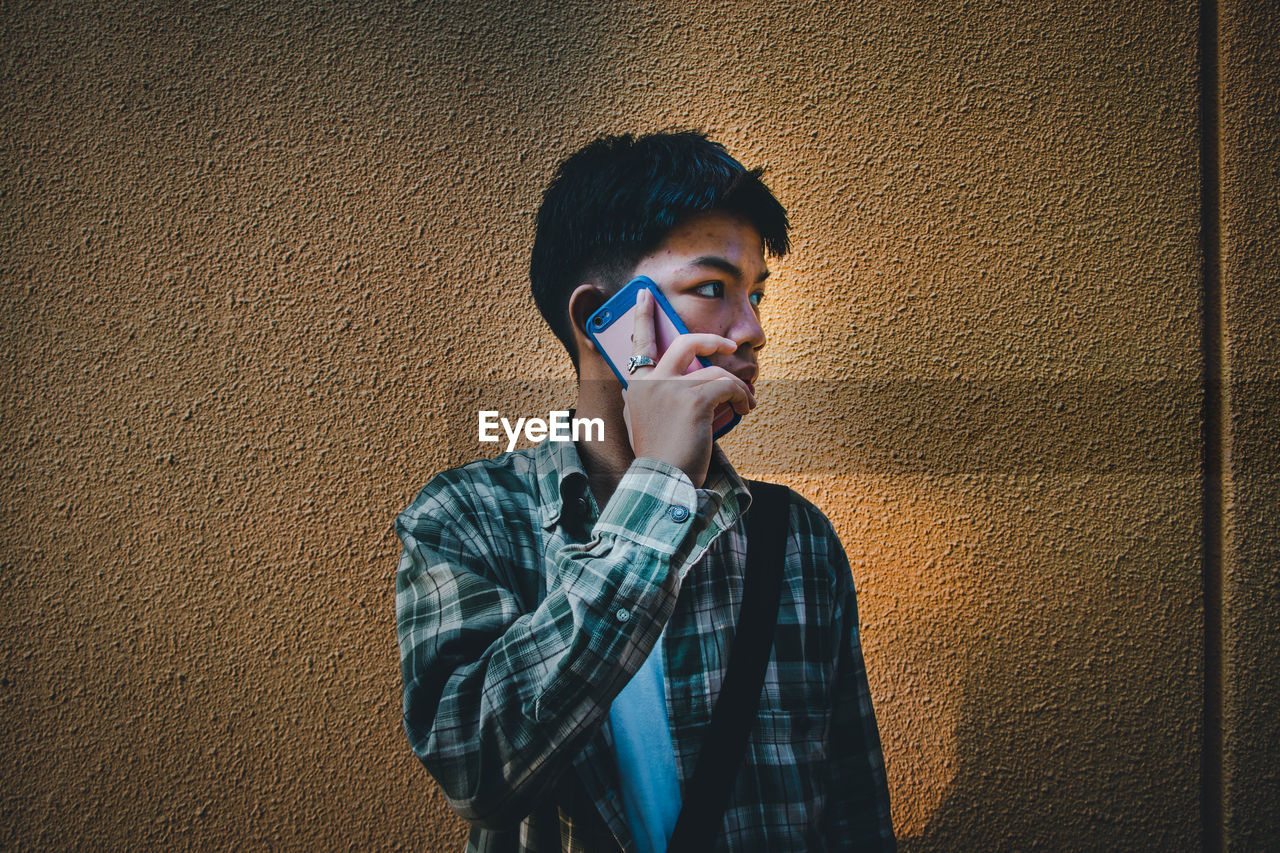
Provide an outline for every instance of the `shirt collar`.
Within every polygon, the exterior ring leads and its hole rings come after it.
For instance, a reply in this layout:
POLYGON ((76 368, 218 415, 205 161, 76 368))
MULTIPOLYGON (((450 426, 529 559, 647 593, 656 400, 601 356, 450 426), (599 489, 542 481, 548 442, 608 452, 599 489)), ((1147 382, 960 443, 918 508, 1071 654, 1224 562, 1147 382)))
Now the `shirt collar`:
POLYGON ((752 497, 743 479, 732 466, 718 444, 713 444, 711 459, 704 488, 720 495, 720 505, 719 512, 723 514, 727 526, 747 511, 750 506, 752 497))
POLYGON ((561 519, 566 501, 580 496, 586 491, 588 479, 575 445, 572 441, 553 441, 548 438, 534 448, 533 455, 538 488, 542 527, 549 530, 561 519))

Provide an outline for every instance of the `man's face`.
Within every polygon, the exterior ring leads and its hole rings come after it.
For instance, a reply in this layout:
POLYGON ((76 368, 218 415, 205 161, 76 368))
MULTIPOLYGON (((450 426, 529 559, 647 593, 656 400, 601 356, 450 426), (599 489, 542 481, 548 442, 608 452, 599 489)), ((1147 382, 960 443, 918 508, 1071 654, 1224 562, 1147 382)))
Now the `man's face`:
POLYGON ((765 335, 759 320, 759 304, 764 295, 764 282, 769 274, 765 260, 763 242, 757 230, 745 220, 731 214, 713 211, 695 216, 671 231, 657 249, 642 259, 633 272, 653 279, 691 332, 718 334, 736 341, 738 349, 730 355, 713 354, 708 360, 753 385, 758 372, 757 351, 765 345, 765 335))

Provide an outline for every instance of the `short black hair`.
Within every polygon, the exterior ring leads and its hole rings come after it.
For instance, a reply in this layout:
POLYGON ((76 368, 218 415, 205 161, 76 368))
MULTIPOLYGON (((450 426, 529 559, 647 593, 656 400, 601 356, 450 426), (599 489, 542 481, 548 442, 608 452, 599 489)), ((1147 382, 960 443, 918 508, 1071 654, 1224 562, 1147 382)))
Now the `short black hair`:
POLYGON ((630 134, 600 137, 564 160, 544 195, 538 214, 530 267, 533 297, 546 322, 568 350, 576 369, 578 361, 568 309, 569 297, 578 285, 593 278, 610 292, 615 292, 643 257, 657 247, 672 229, 693 215, 716 210, 741 216, 759 232, 768 254, 779 258, 789 251, 787 212, 761 180, 764 169, 747 170, 720 145, 698 132, 682 131, 634 137, 630 134))

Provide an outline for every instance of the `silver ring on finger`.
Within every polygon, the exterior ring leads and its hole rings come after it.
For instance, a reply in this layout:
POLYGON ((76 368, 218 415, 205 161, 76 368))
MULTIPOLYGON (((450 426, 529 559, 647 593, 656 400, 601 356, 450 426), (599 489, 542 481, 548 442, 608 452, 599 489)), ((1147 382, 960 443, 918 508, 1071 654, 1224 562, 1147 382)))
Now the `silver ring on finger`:
POLYGON ((655 366, 656 362, 653 358, 643 355, 634 355, 630 357, 627 366, 628 374, 632 375, 638 368, 655 366))

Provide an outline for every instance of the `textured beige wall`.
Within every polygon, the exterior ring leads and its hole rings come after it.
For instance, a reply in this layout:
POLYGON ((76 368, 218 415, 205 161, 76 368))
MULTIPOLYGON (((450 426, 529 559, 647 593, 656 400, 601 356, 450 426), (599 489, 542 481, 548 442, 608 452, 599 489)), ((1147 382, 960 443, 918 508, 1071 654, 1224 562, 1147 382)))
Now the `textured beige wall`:
MULTIPOLYGON (((743 473, 786 479, 829 511, 855 564, 870 669, 904 849, 1183 848, 1199 846, 1203 691, 1200 199, 1197 10, 1179 2, 1036 3, 488 3, 5 4, 0 308, 3 475, 0 847, 451 848, 461 831, 403 741, 392 617, 393 516, 434 471, 484 454, 473 425, 480 403, 533 413, 563 403, 571 368, 534 313, 524 274, 538 194, 559 158, 599 133, 690 125, 708 130, 748 163, 771 166, 771 183, 794 217, 796 250, 771 283, 763 407, 725 443, 743 473), (519 386, 516 352, 547 371, 519 386)), ((1264 409, 1241 407, 1233 426, 1231 546, 1225 566, 1224 704, 1229 830, 1259 849, 1275 834, 1275 747, 1254 745, 1242 727, 1273 726, 1275 441, 1264 409)), ((1273 12, 1257 2, 1223 29, 1242 99, 1224 107, 1224 150, 1247 150, 1224 174, 1224 278, 1239 382, 1274 380, 1275 54, 1273 12), (1257 104, 1271 106, 1266 124, 1249 124, 1257 104)))
POLYGON ((1221 19, 1221 270, 1224 346, 1223 368, 1228 404, 1225 408, 1225 513, 1222 590, 1224 619, 1222 629, 1225 826, 1232 849, 1259 850, 1280 848, 1280 524, 1280 434, 1275 421, 1280 408, 1280 248, 1280 231, 1280 30, 1276 4, 1252 0, 1223 4, 1221 19))

